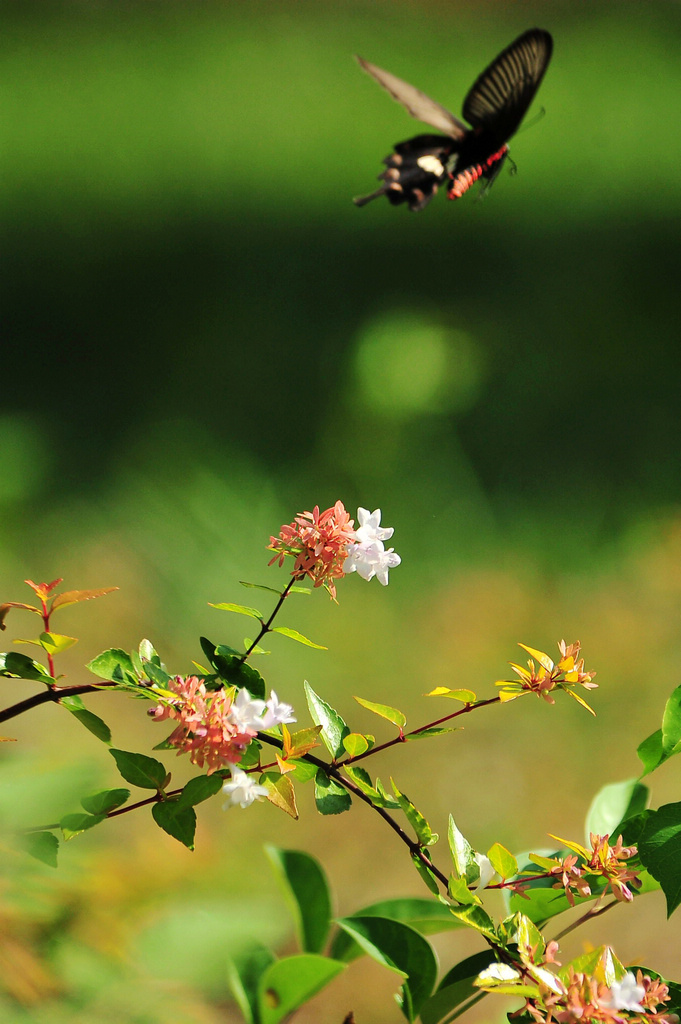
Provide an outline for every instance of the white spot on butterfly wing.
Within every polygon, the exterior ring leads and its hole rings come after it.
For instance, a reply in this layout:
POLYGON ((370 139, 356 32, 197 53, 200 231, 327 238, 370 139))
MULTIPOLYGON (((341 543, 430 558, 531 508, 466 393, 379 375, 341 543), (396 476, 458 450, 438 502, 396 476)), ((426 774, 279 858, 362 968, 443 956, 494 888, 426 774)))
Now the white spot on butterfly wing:
POLYGON ((444 164, 436 157, 432 155, 426 155, 419 158, 417 161, 418 166, 424 171, 437 176, 442 176, 445 172, 444 164))

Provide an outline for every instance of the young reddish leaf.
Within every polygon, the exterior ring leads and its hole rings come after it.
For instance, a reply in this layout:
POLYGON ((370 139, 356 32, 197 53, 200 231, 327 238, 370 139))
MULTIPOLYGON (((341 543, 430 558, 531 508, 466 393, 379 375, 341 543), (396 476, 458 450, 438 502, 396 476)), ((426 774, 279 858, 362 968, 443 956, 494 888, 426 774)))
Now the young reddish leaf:
POLYGON ((46 600, 53 589, 64 580, 62 578, 58 578, 49 583, 41 583, 37 584, 27 578, 24 582, 36 593, 40 600, 46 600))
POLYGON ((275 757, 281 773, 283 776, 296 770, 296 764, 283 759, 281 755, 277 752, 275 752, 275 757))
POLYGON ((465 704, 470 704, 476 701, 476 695, 472 690, 466 689, 450 689, 444 686, 440 686, 425 694, 425 696, 443 696, 460 701, 465 704))
POLYGON ((51 655, 55 655, 73 646, 78 642, 77 638, 72 637, 51 632, 43 632, 39 636, 40 644, 47 653, 51 655))
POLYGON ((310 727, 291 733, 286 724, 282 724, 283 748, 286 758, 290 758, 301 757, 315 747, 319 746, 318 738, 322 730, 322 725, 317 725, 310 727))
POLYGON ((386 705, 369 701, 355 696, 354 698, 361 706, 392 723, 401 730, 406 724, 406 716, 399 710, 386 705))
POLYGON ((296 630, 291 628, 282 626, 283 627, 274 627, 270 632, 275 632, 288 637, 306 646, 316 649, 323 650, 327 650, 328 648, 313 642, 296 630))
POLYGON ((37 607, 19 602, 10 602, 0 605, 0 630, 5 630, 6 628, 5 619, 10 609, 14 608, 31 611, 40 615, 41 611, 37 607))
POLYGON ((259 784, 263 786, 268 790, 267 799, 276 806, 283 810, 293 818, 298 819, 298 814, 293 784, 288 775, 278 775, 266 772, 259 779, 259 784))
POLYGON ((594 716, 596 716, 596 712, 591 707, 581 696, 569 687, 562 687, 566 693, 574 699, 578 703, 588 711, 594 716))
POLYGON ((118 590, 118 587, 109 587, 93 590, 77 590, 60 593, 53 598, 50 609, 50 613, 73 604, 97 598, 118 590))
POLYGON ((252 617, 262 622, 263 618, 262 614, 256 609, 238 604, 232 603, 213 603, 209 602, 209 606, 219 610, 231 611, 232 612, 252 617))

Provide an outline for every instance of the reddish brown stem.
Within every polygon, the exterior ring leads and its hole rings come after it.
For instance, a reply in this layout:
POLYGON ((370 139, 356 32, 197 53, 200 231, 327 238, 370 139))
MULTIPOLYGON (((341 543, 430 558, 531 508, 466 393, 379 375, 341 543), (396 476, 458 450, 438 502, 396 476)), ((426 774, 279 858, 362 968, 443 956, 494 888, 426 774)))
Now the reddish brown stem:
POLYGON ((281 594, 277 603, 274 609, 266 622, 261 621, 261 628, 257 636, 253 641, 248 649, 240 659, 243 664, 256 647, 260 641, 270 629, 272 622, 282 606, 296 580, 296 577, 292 577, 281 594))

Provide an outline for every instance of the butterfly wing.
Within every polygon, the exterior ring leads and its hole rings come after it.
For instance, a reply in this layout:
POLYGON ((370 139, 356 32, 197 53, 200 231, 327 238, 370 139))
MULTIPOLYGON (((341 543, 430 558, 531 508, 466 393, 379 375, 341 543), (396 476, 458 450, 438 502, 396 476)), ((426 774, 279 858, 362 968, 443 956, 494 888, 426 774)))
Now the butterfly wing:
POLYGON ((480 75, 466 96, 463 107, 463 116, 474 128, 487 130, 500 146, 515 133, 540 85, 551 57, 553 45, 552 37, 546 30, 532 29, 522 34, 499 55, 480 75))
POLYGON ((358 63, 396 100, 403 105, 411 116, 457 140, 462 139, 468 130, 452 113, 422 92, 403 80, 357 56, 358 63))

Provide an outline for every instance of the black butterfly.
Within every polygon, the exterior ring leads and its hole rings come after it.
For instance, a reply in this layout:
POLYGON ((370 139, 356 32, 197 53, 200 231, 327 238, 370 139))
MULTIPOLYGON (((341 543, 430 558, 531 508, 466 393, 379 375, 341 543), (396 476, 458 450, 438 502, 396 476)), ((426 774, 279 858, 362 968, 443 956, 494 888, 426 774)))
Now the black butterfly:
POLYGON ((387 168, 378 178, 384 182, 379 189, 367 196, 354 198, 359 207, 384 194, 393 206, 407 202, 411 210, 422 210, 448 178, 448 198, 457 199, 479 178, 483 178, 490 187, 500 170, 508 153, 507 142, 516 131, 539 87, 551 57, 553 45, 551 34, 541 29, 531 29, 522 34, 497 57, 477 79, 463 102, 463 117, 472 125, 470 129, 450 112, 419 90, 386 71, 358 57, 359 64, 415 117, 446 135, 424 134, 398 144, 384 162, 387 168))

